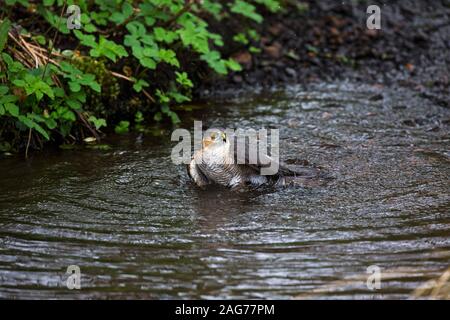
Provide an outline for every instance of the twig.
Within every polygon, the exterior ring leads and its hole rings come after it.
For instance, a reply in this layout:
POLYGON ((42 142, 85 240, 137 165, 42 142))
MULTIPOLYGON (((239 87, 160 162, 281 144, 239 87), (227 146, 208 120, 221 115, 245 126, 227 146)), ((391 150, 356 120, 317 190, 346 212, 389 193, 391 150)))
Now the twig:
MULTIPOLYGON (((34 59, 34 57, 29 51, 21 42, 22 41, 17 40, 12 32, 8 32, 8 36, 21 48, 25 51, 28 52, 34 59)), ((25 57, 24 58, 22 54, 22 58, 26 60, 25 57)), ((29 65, 29 63, 26 64, 32 67, 32 65, 29 65)), ((14 52, 18 52, 20 51, 16 51, 14 52)), ((20 35, 19 36, 20 38, 20 35)))
POLYGON ((122 74, 116 72, 110 71, 111 75, 115 76, 116 77, 124 79, 131 82, 135 82, 135 80, 133 80, 133 79, 122 74))
POLYGON ((100 142, 100 137, 96 131, 92 128, 84 117, 79 111, 75 111, 80 119, 94 136, 98 142, 99 140, 100 142))
MULTIPOLYGON (((51 52, 52 52, 57 38, 58 32, 62 18, 63 15, 65 10, 66 5, 66 1, 64 1, 64 4, 61 11, 60 18, 58 22, 58 25, 55 31, 54 37, 52 42, 49 47, 47 53, 49 60, 50 58, 51 52)), ((48 64, 48 61, 45 65, 42 76, 42 80, 45 76, 48 64)))
POLYGON ((58 75, 53 74, 52 77, 53 81, 55 82, 58 87, 62 88, 63 86, 61 82, 57 76, 58 75))
MULTIPOLYGON (((35 50, 39 51, 43 51, 47 52, 47 49, 40 46, 29 43, 28 42, 28 46, 32 47, 35 50)), ((57 52, 52 51, 50 54, 58 57, 62 57, 63 55, 57 52)))
POLYGON ((151 101, 154 103, 156 102, 152 96, 144 89, 142 89, 143 94, 151 101))
MULTIPOLYGON (((115 76, 115 77, 123 79, 135 83, 133 82, 137 82, 135 80, 122 74, 116 72, 110 71, 111 75, 115 76)), ((156 102, 154 98, 144 89, 142 89, 143 94, 152 102, 154 103, 156 102)))
POLYGON ((59 63, 56 61, 48 57, 44 54, 40 52, 36 52, 34 53, 42 58, 47 60, 47 63, 50 62, 55 65, 58 66, 59 66, 59 63))
POLYGON ((38 58, 35 54, 33 50, 28 46, 27 42, 20 37, 20 40, 23 45, 32 57, 34 58, 35 62, 35 68, 39 68, 39 62, 40 62, 38 58))
POLYGON ((30 127, 29 132, 28 139, 25 152, 25 158, 28 159, 28 151, 31 139, 31 136, 32 130, 30 127))
POLYGON ((26 66, 30 68, 34 67, 33 66, 26 58, 23 53, 17 50, 16 50, 13 52, 16 59, 26 66))

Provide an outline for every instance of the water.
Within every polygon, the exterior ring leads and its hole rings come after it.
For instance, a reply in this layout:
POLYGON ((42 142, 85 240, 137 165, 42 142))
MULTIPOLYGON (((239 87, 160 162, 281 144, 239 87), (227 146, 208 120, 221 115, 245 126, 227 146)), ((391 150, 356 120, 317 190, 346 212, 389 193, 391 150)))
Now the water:
POLYGON ((214 99, 185 117, 184 127, 192 129, 193 119, 204 120, 205 126, 240 127, 272 127, 281 129, 281 156, 285 160, 318 166, 335 177, 329 182, 254 192, 234 192, 218 189, 198 190, 188 179, 184 166, 174 166, 170 159, 171 143, 169 130, 159 137, 134 135, 111 138, 111 151, 83 150, 51 152, 34 155, 29 161, 7 158, 0 161, 0 298, 309 298, 408 298, 414 289, 429 279, 439 276, 450 264, 450 207, 449 184, 450 170, 449 133, 450 111, 434 105, 408 89, 370 87, 342 83, 310 87, 307 91, 299 87, 240 95, 232 99, 214 99), (81 290, 68 290, 64 284, 68 265, 78 265, 81 269, 81 290), (380 266, 384 276, 379 291, 368 291, 366 269, 372 265, 380 266))

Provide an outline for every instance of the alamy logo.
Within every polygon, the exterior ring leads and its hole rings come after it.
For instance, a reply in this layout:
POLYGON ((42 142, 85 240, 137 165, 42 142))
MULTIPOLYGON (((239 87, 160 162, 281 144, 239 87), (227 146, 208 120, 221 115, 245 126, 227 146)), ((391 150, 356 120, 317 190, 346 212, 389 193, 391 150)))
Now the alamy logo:
POLYGON ((67 9, 66 14, 70 15, 67 20, 67 28, 70 30, 76 29, 80 29, 81 27, 81 11, 79 6, 77 5, 70 5, 67 9))
POLYGON ((366 284, 368 289, 374 291, 372 290, 377 290, 381 289, 381 268, 376 265, 372 265, 367 268, 367 273, 370 274, 367 279, 366 284))
POLYGON ((368 29, 372 30, 375 29, 381 29, 381 10, 379 6, 375 5, 369 5, 366 12, 370 15, 367 19, 366 24, 368 29))
POLYGON ((66 283, 67 288, 71 290, 76 289, 81 289, 81 274, 80 267, 76 265, 69 265, 67 269, 66 274, 69 274, 69 278, 68 276, 66 283))
MULTIPOLYGON (((222 163, 222 158, 217 158, 217 163, 222 164, 257 164, 261 166, 260 171, 261 175, 273 175, 277 173, 279 168, 279 129, 270 129, 270 134, 268 129, 260 129, 257 131, 254 129, 229 129, 223 130, 213 129, 209 129, 203 132, 201 121, 194 121, 194 133, 193 137, 194 155, 202 149, 205 137, 210 143, 213 136, 215 141, 221 139, 223 142, 222 146, 224 146, 231 156, 226 158, 227 163, 222 163), (218 131, 222 134, 221 138, 217 134, 218 131), (268 142, 270 136, 270 146, 268 142)), ((191 133, 186 129, 179 128, 174 130, 171 137, 171 141, 179 141, 172 150, 171 157, 173 164, 189 164, 192 159, 192 142, 191 133)), ((198 165, 202 162, 202 156, 194 159, 198 165)), ((214 163, 215 159, 208 159, 210 163, 214 163)))

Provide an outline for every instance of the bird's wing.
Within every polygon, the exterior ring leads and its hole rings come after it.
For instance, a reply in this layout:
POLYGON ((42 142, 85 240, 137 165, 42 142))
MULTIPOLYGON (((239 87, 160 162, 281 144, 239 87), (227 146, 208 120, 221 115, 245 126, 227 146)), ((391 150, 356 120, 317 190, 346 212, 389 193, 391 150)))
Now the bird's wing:
POLYGON ((267 150, 260 150, 264 152, 259 153, 259 149, 262 147, 259 140, 256 140, 256 145, 251 145, 248 137, 244 135, 235 134, 230 137, 230 142, 232 146, 230 151, 233 152, 232 158, 234 163, 242 166, 246 166, 258 172, 260 172, 262 168, 267 168, 271 166, 275 166, 281 168, 278 162, 274 158, 267 154, 267 150), (250 151, 254 152, 253 153, 253 157, 250 157, 250 151), (252 151, 251 148, 255 148, 252 151))
MULTIPOLYGON (((261 145, 257 139, 256 159, 250 159, 250 140, 246 137, 239 141, 238 135, 232 135, 232 141, 233 145, 232 149, 234 153, 233 155, 234 163, 244 165, 260 172, 262 168, 275 167, 279 168, 275 175, 282 176, 290 176, 313 177, 317 177, 319 173, 318 169, 314 168, 296 165, 287 165, 267 154, 267 150, 263 150, 260 155, 259 149, 261 145), (245 152, 239 152, 239 147, 244 148, 245 152), (241 146, 237 147, 240 141, 241 146)), ((264 147, 268 146, 261 146, 264 147)))

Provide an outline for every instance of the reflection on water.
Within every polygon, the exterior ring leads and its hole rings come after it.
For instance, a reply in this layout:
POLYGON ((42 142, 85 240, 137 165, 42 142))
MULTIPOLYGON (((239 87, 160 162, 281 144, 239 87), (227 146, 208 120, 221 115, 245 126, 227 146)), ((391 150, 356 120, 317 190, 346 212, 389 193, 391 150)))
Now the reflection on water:
POLYGON ((222 189, 200 190, 190 183, 183 166, 174 166, 170 160, 170 131, 164 137, 128 136, 111 139, 112 151, 85 150, 53 152, 34 156, 31 160, 2 159, 0 165, 0 298, 293 298, 298 297, 341 298, 404 298, 425 281, 437 277, 448 267, 450 259, 449 133, 450 111, 433 105, 405 89, 383 89, 345 84, 320 86, 305 90, 296 87, 228 100, 210 102, 204 110, 193 111, 183 126, 192 129, 193 119, 203 120, 207 125, 226 127, 280 127, 280 152, 283 159, 293 162, 308 162, 330 173, 335 178, 327 183, 247 192, 232 192, 222 189), (376 264, 388 274, 382 282, 382 289, 374 293, 366 288, 366 268, 376 264), (69 265, 79 265, 82 273, 81 290, 72 292, 65 287, 65 271, 69 265))

